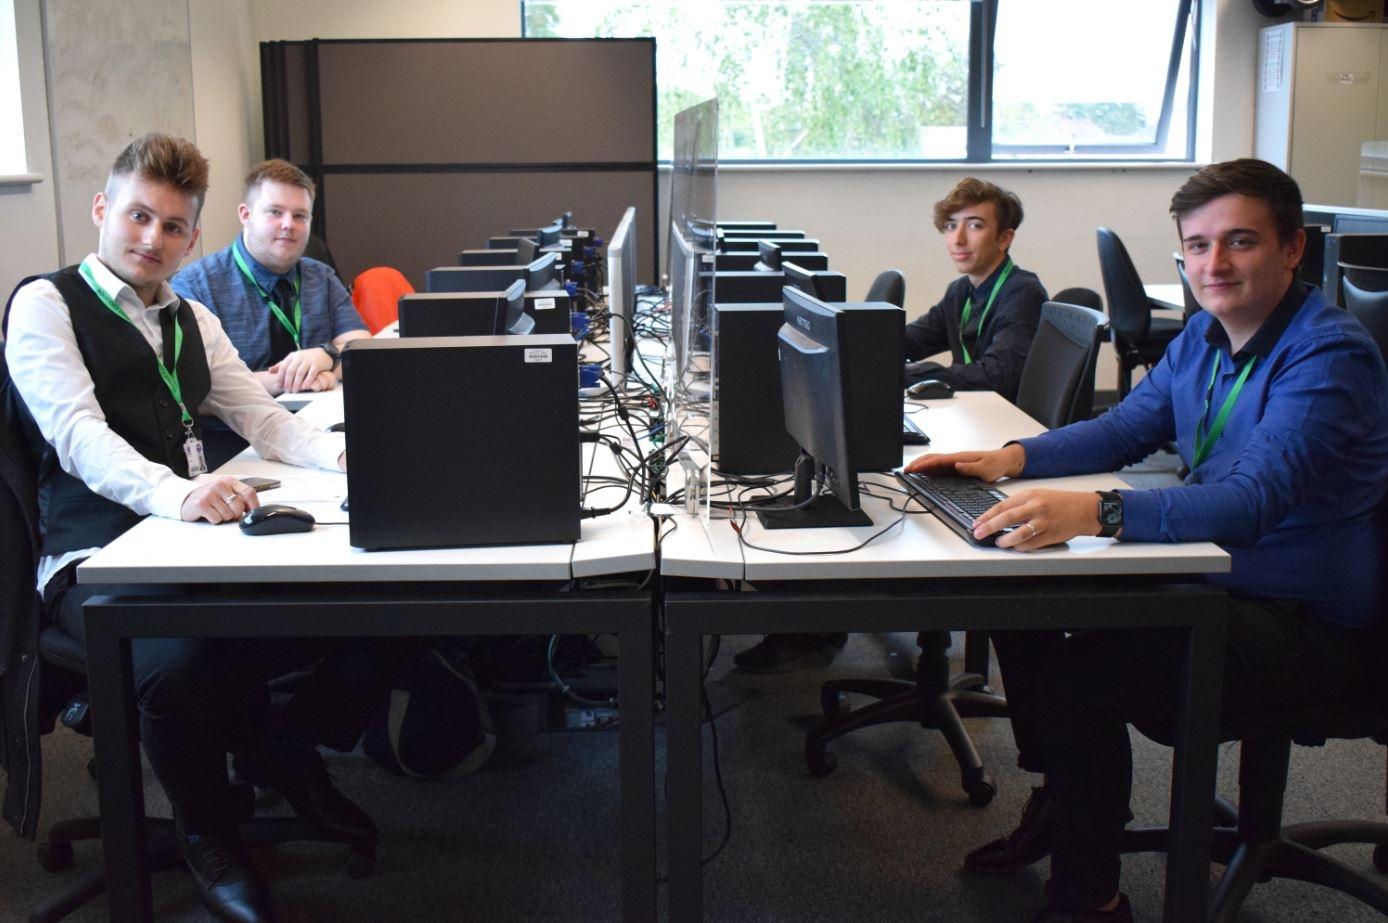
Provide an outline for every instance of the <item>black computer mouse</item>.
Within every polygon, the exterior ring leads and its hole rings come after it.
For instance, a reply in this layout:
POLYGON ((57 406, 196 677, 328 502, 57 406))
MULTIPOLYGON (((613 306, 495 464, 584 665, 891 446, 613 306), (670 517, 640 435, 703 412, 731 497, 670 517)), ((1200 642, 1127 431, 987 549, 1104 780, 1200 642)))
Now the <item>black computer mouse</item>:
POLYGON ((954 388, 948 383, 934 379, 926 379, 913 384, 906 389, 906 394, 910 397, 923 400, 949 398, 954 395, 954 388))
POLYGON ((240 523, 241 530, 248 535, 269 535, 312 531, 315 522, 314 517, 308 512, 291 506, 279 504, 266 504, 249 511, 240 523))

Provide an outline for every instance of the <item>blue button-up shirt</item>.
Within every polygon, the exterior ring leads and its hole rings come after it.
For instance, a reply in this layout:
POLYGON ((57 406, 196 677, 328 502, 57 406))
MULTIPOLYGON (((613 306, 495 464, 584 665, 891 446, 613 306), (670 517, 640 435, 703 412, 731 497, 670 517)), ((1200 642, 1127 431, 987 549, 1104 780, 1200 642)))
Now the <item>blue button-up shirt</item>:
POLYGON ((1247 345, 1234 356, 1222 326, 1207 312, 1196 313, 1159 362, 1122 403, 1102 416, 1023 441, 1027 478, 1111 470, 1141 459, 1173 439, 1188 466, 1194 459, 1198 425, 1207 432, 1247 359, 1258 357, 1213 449, 1180 487, 1124 491, 1123 541, 1214 541, 1231 554, 1232 572, 1210 578, 1237 595, 1297 599, 1326 621, 1350 628, 1373 624, 1382 606, 1385 559, 1384 495, 1388 484, 1388 376, 1380 350, 1355 318, 1325 301, 1320 291, 1297 282, 1247 345), (1206 393, 1216 356, 1220 365, 1211 394, 1206 393))
MULTIPOLYGON (((174 290, 185 297, 205 304, 219 319, 242 359, 252 370, 264 370, 284 357, 271 355, 270 324, 277 323, 260 295, 241 273, 233 258, 233 249, 238 249, 263 291, 273 292, 281 277, 257 262, 247 253, 239 235, 233 244, 180 270, 170 282, 174 290)), ((350 295, 329 266, 305 256, 296 266, 301 275, 300 296, 302 310, 300 343, 306 348, 330 342, 344 332, 368 329, 354 307, 350 295)), ((296 270, 292 269, 286 278, 294 279, 296 270)))

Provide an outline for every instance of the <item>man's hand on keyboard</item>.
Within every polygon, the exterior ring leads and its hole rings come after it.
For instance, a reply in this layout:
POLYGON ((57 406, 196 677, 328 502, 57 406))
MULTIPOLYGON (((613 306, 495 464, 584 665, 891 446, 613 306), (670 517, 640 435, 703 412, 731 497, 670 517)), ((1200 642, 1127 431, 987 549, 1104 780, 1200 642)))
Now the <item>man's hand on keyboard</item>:
POLYGON ((1098 496, 1093 492, 1063 491, 1047 489, 1031 489, 1013 494, 980 517, 973 534, 980 539, 1010 526, 1016 526, 1014 530, 997 538, 997 546, 1022 551, 1031 551, 1062 543, 1078 535, 1097 535, 1100 530, 1098 515, 1098 496))
POLYGON ((1018 477, 1025 467, 1025 453, 1020 445, 1012 444, 997 450, 922 455, 911 461, 904 470, 911 473, 920 473, 928 475, 955 474, 979 478, 992 483, 1004 477, 1018 477))

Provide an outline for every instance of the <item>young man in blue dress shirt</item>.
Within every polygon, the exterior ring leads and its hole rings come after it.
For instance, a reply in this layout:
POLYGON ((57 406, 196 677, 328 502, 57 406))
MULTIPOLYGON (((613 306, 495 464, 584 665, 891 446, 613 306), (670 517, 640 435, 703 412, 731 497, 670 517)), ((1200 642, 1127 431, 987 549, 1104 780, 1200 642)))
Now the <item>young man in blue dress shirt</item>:
MULTIPOLYGON (((1230 591, 1224 665, 1223 712, 1333 703, 1353 693, 1367 669, 1368 632, 1382 612, 1385 557, 1384 489, 1388 486, 1388 375, 1378 348, 1357 320, 1294 277, 1305 243, 1300 192, 1292 178, 1265 162, 1244 159, 1208 166, 1179 189, 1171 202, 1192 287, 1204 311, 1193 316, 1159 363, 1123 402, 1102 416, 988 451, 920 457, 908 467, 917 472, 957 472, 990 480, 1113 471, 1174 440, 1191 471, 1182 487, 1095 493, 1037 489, 1018 491, 984 515, 975 530, 980 537, 1014 526, 998 546, 1028 552, 1084 535, 1112 536, 1120 541, 1213 541, 1231 554, 1231 572, 1209 578, 1230 591)), ((1022 768, 1044 774, 1013 833, 970 852, 964 865, 974 872, 1003 873, 1052 856, 1049 903, 1037 920, 1131 920, 1131 910, 1119 887, 1121 833, 1127 821, 1132 762, 1126 724, 1168 728, 1174 719, 1182 641, 1176 632, 1137 629, 994 634, 1022 768)))
POLYGON ((217 315, 241 357, 272 396, 287 392, 331 390, 340 378, 339 352, 352 339, 370 336, 347 291, 329 266, 303 255, 309 241, 315 185, 300 168, 277 158, 257 164, 246 177, 244 199, 237 209, 244 230, 231 245, 182 269, 171 281, 174 290, 184 297, 204 303, 217 315))

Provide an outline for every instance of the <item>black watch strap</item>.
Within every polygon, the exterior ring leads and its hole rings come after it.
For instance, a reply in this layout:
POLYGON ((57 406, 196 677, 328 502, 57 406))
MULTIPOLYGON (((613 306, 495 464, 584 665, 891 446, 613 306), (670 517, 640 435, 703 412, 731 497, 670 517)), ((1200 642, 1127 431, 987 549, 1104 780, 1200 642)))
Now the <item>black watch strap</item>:
POLYGON ((1120 494, 1112 491, 1098 491, 1098 519, 1100 527, 1099 537, 1113 537, 1123 528, 1123 502, 1120 494))
POLYGON ((332 360, 331 370, 335 370, 340 360, 341 350, 336 346, 330 342, 320 344, 319 348, 325 351, 332 360))

